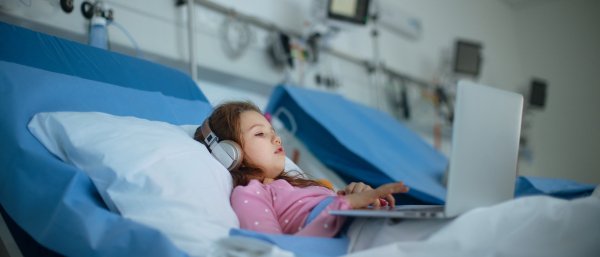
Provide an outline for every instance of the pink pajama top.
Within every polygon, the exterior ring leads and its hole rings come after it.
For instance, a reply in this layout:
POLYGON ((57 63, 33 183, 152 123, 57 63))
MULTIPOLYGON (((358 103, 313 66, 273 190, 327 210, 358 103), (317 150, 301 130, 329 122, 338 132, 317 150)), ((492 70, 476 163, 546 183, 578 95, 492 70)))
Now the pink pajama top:
POLYGON ((306 236, 333 237, 344 223, 345 217, 341 216, 329 215, 328 210, 346 210, 351 209, 349 202, 344 196, 337 196, 333 191, 323 187, 314 186, 302 188, 292 186, 286 181, 280 179, 265 185, 257 180, 251 180, 247 186, 236 186, 231 195, 231 204, 239 219, 241 228, 255 231, 278 234, 292 234, 306 236), (335 196, 334 200, 313 220, 305 227, 305 223, 312 209, 323 200, 335 196))

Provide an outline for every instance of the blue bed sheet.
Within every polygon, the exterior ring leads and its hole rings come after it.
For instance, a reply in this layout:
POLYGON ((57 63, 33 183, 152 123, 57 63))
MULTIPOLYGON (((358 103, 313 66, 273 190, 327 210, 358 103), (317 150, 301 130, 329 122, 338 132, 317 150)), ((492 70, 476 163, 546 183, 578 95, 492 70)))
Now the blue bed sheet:
POLYGON ((331 257, 345 255, 347 251, 349 240, 348 238, 333 238, 311 237, 262 233, 244 229, 232 229, 230 232, 230 236, 241 236, 254 238, 262 240, 278 246, 282 249, 293 252, 298 256, 331 257))
POLYGON ((517 178, 515 188, 515 198, 520 197, 534 195, 549 195, 558 198, 567 199, 571 199, 588 196, 593 192, 597 185, 582 183, 574 181, 562 179, 543 178, 535 177, 527 177, 521 176, 517 178))

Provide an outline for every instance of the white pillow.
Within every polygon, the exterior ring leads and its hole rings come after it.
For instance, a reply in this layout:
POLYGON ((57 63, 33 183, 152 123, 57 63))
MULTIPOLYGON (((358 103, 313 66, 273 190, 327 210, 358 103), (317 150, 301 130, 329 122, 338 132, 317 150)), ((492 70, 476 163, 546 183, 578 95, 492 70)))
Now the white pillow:
POLYGON ((196 131, 199 126, 200 125, 180 125, 182 126, 178 126, 183 130, 192 138, 194 137, 196 131))
POLYGON ((157 229, 170 238, 176 246, 191 255, 205 255, 210 244, 219 238, 227 237, 230 229, 239 227, 239 222, 229 202, 232 185, 232 180, 228 171, 210 155, 205 146, 195 141, 180 127, 162 122, 145 120, 133 117, 122 117, 96 112, 56 112, 36 114, 28 125, 29 130, 48 150, 65 162, 74 165, 86 173, 91 179, 110 210, 130 219, 157 229))

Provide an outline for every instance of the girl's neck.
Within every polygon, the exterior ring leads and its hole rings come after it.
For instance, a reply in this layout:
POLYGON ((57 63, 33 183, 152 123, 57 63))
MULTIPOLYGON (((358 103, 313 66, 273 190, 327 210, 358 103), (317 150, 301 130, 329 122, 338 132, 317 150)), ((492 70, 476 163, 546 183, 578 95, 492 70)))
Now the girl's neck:
POLYGON ((264 178, 263 183, 265 185, 266 185, 275 181, 274 179, 270 178, 264 178))

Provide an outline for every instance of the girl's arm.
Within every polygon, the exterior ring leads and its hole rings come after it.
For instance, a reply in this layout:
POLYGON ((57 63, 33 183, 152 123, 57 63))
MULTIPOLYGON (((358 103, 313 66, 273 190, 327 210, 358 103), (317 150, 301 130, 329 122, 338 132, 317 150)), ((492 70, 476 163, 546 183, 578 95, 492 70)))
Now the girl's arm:
POLYGON ((343 196, 336 196, 332 202, 313 220, 307 225, 296 233, 295 235, 306 236, 331 237, 335 236, 340 229, 343 225, 346 217, 342 216, 332 215, 328 214, 330 210, 346 210, 351 209, 350 205, 347 199, 343 196))
POLYGON ((267 233, 282 234, 281 227, 278 222, 273 205, 271 193, 258 184, 250 184, 245 187, 236 187, 232 193, 231 200, 231 204, 240 222, 240 228, 267 233))

